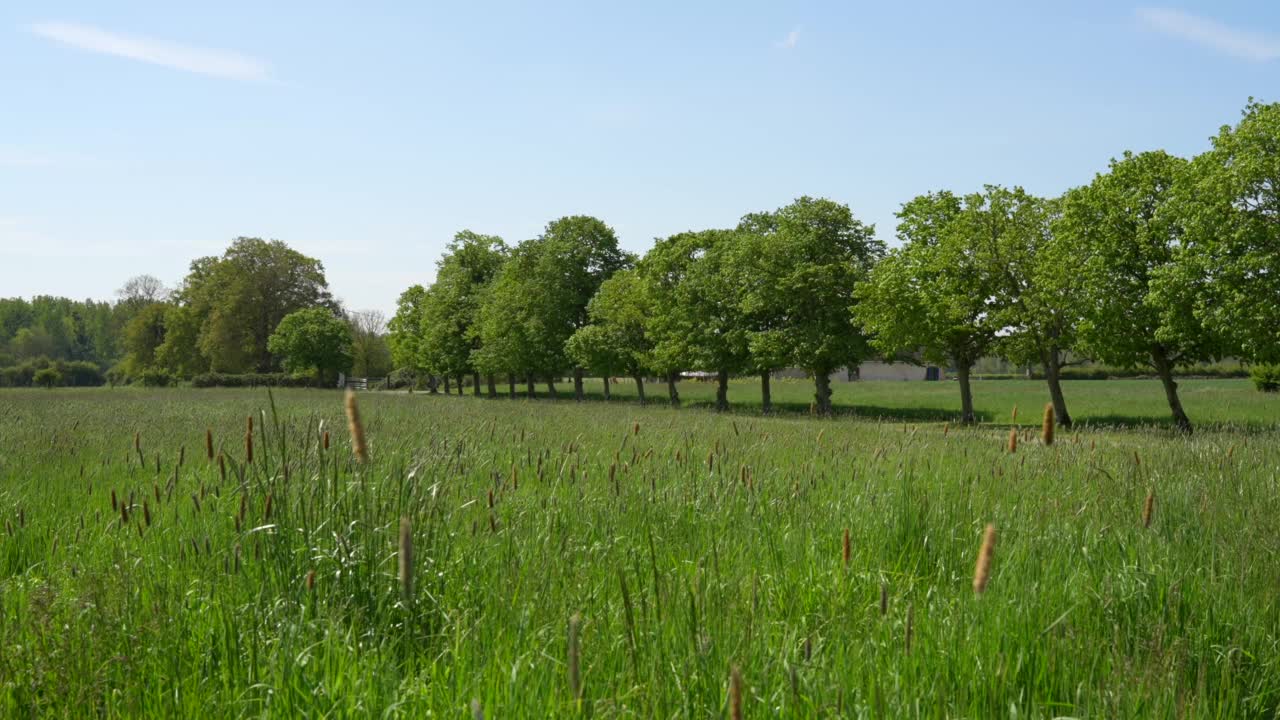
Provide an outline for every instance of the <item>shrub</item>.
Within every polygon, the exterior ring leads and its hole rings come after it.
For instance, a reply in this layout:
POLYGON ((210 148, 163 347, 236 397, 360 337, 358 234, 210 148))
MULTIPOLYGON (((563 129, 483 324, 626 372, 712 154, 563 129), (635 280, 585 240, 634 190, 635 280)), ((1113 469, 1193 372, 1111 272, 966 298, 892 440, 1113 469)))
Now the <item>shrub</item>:
POLYGON ((59 369, 63 377, 63 384, 75 387, 96 387, 105 384, 105 378, 100 368, 95 363, 84 361, 74 361, 59 364, 59 369))
POLYGON ((1263 392, 1276 392, 1280 391, 1280 365, 1256 365, 1250 370, 1250 375, 1257 389, 1263 392))
POLYGON ((63 374, 56 367, 46 367, 35 372, 32 377, 32 382, 40 387, 49 388, 62 385, 64 380, 63 374))
POLYGON ((105 376, 106 382, 112 386, 126 385, 133 381, 125 362, 124 361, 113 366, 106 371, 105 376))
POLYGON ((146 387, 166 387, 173 383, 173 377, 166 371, 158 369, 148 369, 139 374, 137 379, 140 384, 146 387))
POLYGON ((315 379, 304 376, 297 376, 286 373, 260 373, 230 374, 209 372, 197 375, 192 378, 192 386, 197 388, 228 387, 311 387, 315 385, 315 379))

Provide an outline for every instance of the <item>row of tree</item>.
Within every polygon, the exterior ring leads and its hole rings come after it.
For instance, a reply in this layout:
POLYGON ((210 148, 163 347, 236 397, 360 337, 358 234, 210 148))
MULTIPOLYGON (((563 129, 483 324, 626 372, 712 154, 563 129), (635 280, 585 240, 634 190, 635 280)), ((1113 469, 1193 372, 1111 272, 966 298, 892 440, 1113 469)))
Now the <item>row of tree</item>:
POLYGON ((554 395, 556 378, 572 375, 580 399, 583 373, 634 377, 643 401, 645 376, 665 377, 672 403, 679 403, 675 381, 681 371, 711 371, 718 379, 717 406, 725 409, 730 376, 759 375, 765 412, 770 411, 770 372, 786 367, 804 368, 815 379, 815 408, 831 412, 830 373, 873 356, 934 362, 955 368, 962 401, 962 422, 974 422, 969 372, 981 357, 993 355, 1042 366, 1059 423, 1072 424, 1059 378, 1069 356, 1090 358, 1125 367, 1148 366, 1162 381, 1176 425, 1190 432, 1174 378, 1178 368, 1233 355, 1259 364, 1280 362, 1280 107, 1250 102, 1236 127, 1223 127, 1209 151, 1189 162, 1163 152, 1126 153, 1089 184, 1054 198, 1038 198, 1017 187, 988 186, 969 196, 937 191, 907 201, 898 213, 900 246, 888 251, 844 204, 805 197, 775 211, 745 215, 735 228, 682 233, 660 240, 640 259, 622 251, 612 230, 598 219, 575 215, 551 222, 540 236, 509 248, 500 238, 463 231, 448 246, 431 287, 414 286, 403 294, 389 329, 395 365, 445 381, 487 377, 490 395, 503 375, 513 396, 520 380, 532 394, 535 379, 544 379, 554 395))

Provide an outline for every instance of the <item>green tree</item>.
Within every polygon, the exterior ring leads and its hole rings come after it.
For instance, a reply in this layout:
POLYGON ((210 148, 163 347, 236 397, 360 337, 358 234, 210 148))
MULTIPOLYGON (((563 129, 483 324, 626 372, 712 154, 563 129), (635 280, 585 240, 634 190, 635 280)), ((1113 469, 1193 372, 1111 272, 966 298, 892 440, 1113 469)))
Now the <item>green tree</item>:
POLYGON ((857 221, 848 207, 830 200, 802 197, 775 212, 747 215, 739 227, 746 233, 733 267, 741 294, 741 309, 749 327, 748 344, 757 369, 765 373, 784 363, 805 369, 815 379, 815 404, 820 414, 831 414, 830 374, 842 367, 855 366, 871 354, 870 344, 849 312, 857 302, 854 291, 884 252, 883 244, 875 238, 874 227, 857 221))
POLYGON ((28 360, 43 357, 56 358, 58 354, 56 343, 54 338, 43 326, 20 328, 10 342, 10 347, 13 354, 18 360, 28 360))
MULTIPOLYGON (((598 219, 588 216, 566 216, 549 223, 541 237, 537 283, 548 295, 547 302, 539 304, 548 312, 541 319, 548 324, 547 341, 551 352, 562 367, 570 362, 564 350, 568 338, 578 329, 589 322, 587 306, 604 281, 616 272, 634 266, 635 259, 620 249, 614 230, 598 219)), ((573 367, 575 399, 583 400, 582 368, 573 367)))
POLYGON ((589 324, 578 329, 566 344, 569 356, 579 366, 600 374, 603 378, 606 400, 610 394, 610 377, 619 374, 630 376, 635 382, 640 403, 645 404, 644 376, 651 366, 652 343, 645 332, 650 309, 644 281, 634 269, 616 273, 602 283, 599 290, 588 305, 589 324))
MULTIPOLYGON (((571 216, 550 222, 541 237, 521 243, 511 254, 480 303, 480 348, 472 353, 473 362, 488 372, 508 372, 545 377, 550 394, 555 395, 554 379, 572 366, 565 347, 570 335, 588 323, 587 306, 602 282, 616 272, 630 266, 634 260, 618 248, 616 234, 600 220, 586 216, 571 216)), ((573 368, 576 398, 582 398, 582 368, 573 368)))
POLYGON ((961 423, 975 423, 970 377, 972 366, 989 351, 1001 326, 995 317, 1000 310, 999 287, 990 254, 990 210, 980 194, 963 200, 948 191, 920 195, 901 207, 897 232, 902 246, 890 252, 856 290, 855 317, 874 338, 873 343, 885 356, 919 357, 938 364, 950 364, 956 368, 962 399, 961 423))
POLYGON ((743 234, 735 230, 708 230, 682 233, 658 241, 639 263, 638 272, 652 301, 647 330, 653 343, 651 358, 653 368, 666 376, 672 404, 678 405, 675 380, 680 370, 715 372, 718 379, 716 408, 721 411, 729 409, 727 390, 729 377, 749 368, 751 360, 734 264, 740 257, 737 250, 743 234))
POLYGON ((1224 126, 1213 140, 1213 149, 1195 158, 1175 189, 1171 212, 1183 229, 1178 262, 1165 264, 1153 272, 1153 295, 1164 311, 1161 321, 1166 328, 1177 327, 1179 336, 1198 336, 1201 324, 1228 343, 1230 351, 1254 362, 1280 362, 1280 139, 1280 103, 1264 104, 1251 100, 1236 127, 1224 126), (1190 318, 1181 317, 1188 294, 1194 310, 1190 318), (1191 320, 1189 327, 1178 327, 1191 320))
POLYGON ((172 335, 174 344, 194 342, 194 346, 169 347, 160 354, 186 361, 197 354, 208 369, 224 372, 271 371, 279 367, 279 361, 269 350, 269 338, 284 317, 299 309, 321 307, 336 312, 337 307, 328 290, 322 264, 293 250, 281 242, 242 237, 236 239, 222 256, 200 258, 192 262, 190 273, 172 297, 186 317, 181 319, 197 328, 195 333, 184 332, 172 335))
POLYGON ((542 251, 540 240, 530 240, 522 243, 512 250, 508 259, 482 297, 478 321, 480 345, 471 355, 472 361, 483 373, 504 373, 526 379, 528 397, 534 397, 534 380, 539 376, 547 378, 549 388, 554 395, 553 374, 563 369, 563 341, 545 319, 556 317, 549 295, 538 290, 544 279, 538 275, 539 256, 542 251))
POLYGON ((284 318, 269 339, 269 352, 283 359, 283 366, 287 371, 297 374, 313 374, 319 384, 324 384, 339 373, 349 370, 352 364, 351 333, 348 324, 330 310, 322 307, 314 307, 293 312, 284 318))
POLYGON ((1159 151, 1139 154, 1126 153, 1121 160, 1113 160, 1107 173, 1098 175, 1091 184, 1065 194, 1062 217, 1055 230, 1070 244, 1079 281, 1077 290, 1082 310, 1078 333, 1082 349, 1090 356, 1123 367, 1149 366, 1160 376, 1176 427, 1188 433, 1193 428, 1179 400, 1174 374, 1177 367, 1220 358, 1225 348, 1221 338, 1195 319, 1195 297, 1188 287, 1159 294, 1154 281, 1165 273, 1182 274, 1178 266, 1190 257, 1181 244, 1184 233, 1173 202, 1176 187, 1187 171, 1187 161, 1159 151))
POLYGON ((63 384, 63 375, 56 367, 51 366, 36 370, 32 377, 32 381, 36 385, 47 389, 63 384))
POLYGON ((156 302, 138 309, 124 330, 123 345, 125 352, 125 369, 129 375, 136 376, 143 371, 157 367, 157 350, 164 344, 166 333, 166 322, 171 307, 163 303, 156 302))
MULTIPOLYGON (((422 311, 426 290, 422 285, 413 285, 402 293, 398 299, 396 313, 388 324, 388 341, 393 367, 410 370, 416 378, 429 373, 424 363, 425 358, 421 348, 422 326, 422 311)), ((432 393, 436 391, 435 383, 431 381, 430 386, 432 393)))
POLYGON ((987 247, 986 254, 994 264, 996 297, 994 323, 999 328, 996 346, 1002 356, 1019 365, 1039 364, 1043 369, 1057 423, 1063 427, 1070 427, 1072 423, 1061 384, 1061 371, 1074 344, 1078 315, 1076 284, 1077 274, 1070 250, 1053 233, 1052 228, 1060 203, 1032 196, 1020 187, 1009 189, 998 186, 987 186, 981 195, 969 198, 966 202, 982 211, 971 215, 981 223, 973 230, 987 247))
MULTIPOLYGON (((480 310, 486 289, 506 261, 508 250, 501 238, 465 230, 456 234, 437 265, 436 280, 422 299, 421 314, 420 345, 425 364, 441 374, 458 378, 458 392, 462 392, 461 375, 472 374, 475 394, 480 394, 480 376, 473 355, 481 346, 481 336, 478 326, 480 310)), ((491 395, 496 393, 490 372, 489 385, 491 395)))
POLYGON ((362 377, 387 377, 393 368, 387 334, 387 322, 383 313, 377 310, 353 311, 347 317, 352 337, 352 374, 362 377))

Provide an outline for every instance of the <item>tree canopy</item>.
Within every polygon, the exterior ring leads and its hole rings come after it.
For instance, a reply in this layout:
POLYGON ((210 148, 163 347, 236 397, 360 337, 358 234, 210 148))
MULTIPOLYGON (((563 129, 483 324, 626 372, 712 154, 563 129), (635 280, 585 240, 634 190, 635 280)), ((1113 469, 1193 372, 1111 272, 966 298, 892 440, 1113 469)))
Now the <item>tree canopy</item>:
POLYGON ((269 339, 269 351, 281 359, 285 369, 294 374, 313 374, 319 382, 325 382, 352 367, 352 339, 350 325, 325 307, 312 307, 293 312, 283 318, 269 339))
POLYGON ((1139 154, 1126 153, 1121 159, 1113 160, 1107 173, 1099 174, 1090 185, 1070 191, 1064 198, 1062 217, 1056 229, 1071 246, 1079 279, 1076 289, 1080 299, 1079 347, 1087 355, 1124 367, 1148 366, 1162 378, 1175 423, 1188 432, 1192 426, 1181 406, 1173 376, 1174 368, 1221 358, 1226 348, 1220 336, 1195 319, 1195 297, 1187 288, 1157 292, 1157 279, 1168 274, 1179 275, 1189 256, 1182 243, 1183 231, 1174 203, 1176 185, 1186 179, 1188 168, 1186 160, 1159 151, 1139 154))

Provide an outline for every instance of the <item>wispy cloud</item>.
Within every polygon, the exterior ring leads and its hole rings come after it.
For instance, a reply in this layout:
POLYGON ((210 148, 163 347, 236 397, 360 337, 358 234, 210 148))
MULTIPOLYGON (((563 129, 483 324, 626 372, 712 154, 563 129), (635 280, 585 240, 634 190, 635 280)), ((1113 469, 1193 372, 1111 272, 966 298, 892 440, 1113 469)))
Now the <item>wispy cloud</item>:
POLYGON ((800 29, 796 28, 791 31, 781 40, 775 43, 775 46, 780 49, 788 50, 793 49, 797 46, 800 36, 800 29))
POLYGON ((1265 62, 1280 58, 1280 38, 1231 27, 1214 20, 1194 15, 1177 9, 1156 7, 1140 7, 1136 12, 1139 21, 1148 29, 1195 43, 1235 57, 1256 62, 1265 62))
POLYGON ((30 25, 27 29, 34 34, 66 45, 94 52, 122 57, 180 70, 221 78, 245 81, 264 81, 269 79, 269 70, 266 64, 254 58, 232 52, 188 46, 143 37, 120 34, 81 24, 58 22, 43 22, 30 25))

